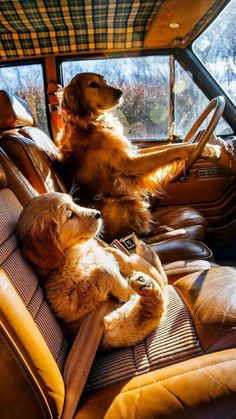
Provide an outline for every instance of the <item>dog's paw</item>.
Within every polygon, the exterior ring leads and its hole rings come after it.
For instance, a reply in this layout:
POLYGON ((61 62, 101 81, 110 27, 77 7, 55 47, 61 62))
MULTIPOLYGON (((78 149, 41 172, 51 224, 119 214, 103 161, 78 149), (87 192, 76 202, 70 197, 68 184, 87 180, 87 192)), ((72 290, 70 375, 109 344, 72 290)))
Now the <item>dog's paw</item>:
POLYGON ((156 288, 156 284, 154 280, 150 277, 142 273, 135 273, 129 280, 129 284, 132 288, 134 290, 140 295, 146 295, 153 292, 156 288))
POLYGON ((147 244, 142 242, 136 246, 136 253, 140 256, 142 257, 153 266, 156 267, 156 253, 151 246, 147 244))
POLYGON ((201 157, 206 158, 212 159, 219 160, 221 156, 222 149, 221 145, 217 144, 216 145, 208 144, 207 144, 203 150, 201 154, 201 157))

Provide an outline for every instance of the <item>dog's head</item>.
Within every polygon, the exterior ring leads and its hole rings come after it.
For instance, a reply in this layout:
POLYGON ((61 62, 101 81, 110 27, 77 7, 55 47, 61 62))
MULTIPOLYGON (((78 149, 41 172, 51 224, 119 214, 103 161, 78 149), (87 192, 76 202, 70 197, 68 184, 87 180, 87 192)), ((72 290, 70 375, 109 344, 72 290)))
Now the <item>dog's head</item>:
POLYGON ((70 195, 59 193, 48 193, 32 198, 23 210, 19 219, 17 230, 18 237, 24 256, 39 268, 52 270, 61 266, 65 263, 66 256, 66 252, 74 246, 81 243, 85 242, 91 238, 96 236, 100 229, 102 224, 101 215, 98 211, 78 206, 73 201, 70 195))
POLYGON ((73 78, 69 84, 64 89, 61 106, 65 116, 77 116, 83 118, 95 118, 107 110, 111 110, 119 105, 122 92, 120 90, 108 85, 103 76, 93 73, 80 73, 73 78))

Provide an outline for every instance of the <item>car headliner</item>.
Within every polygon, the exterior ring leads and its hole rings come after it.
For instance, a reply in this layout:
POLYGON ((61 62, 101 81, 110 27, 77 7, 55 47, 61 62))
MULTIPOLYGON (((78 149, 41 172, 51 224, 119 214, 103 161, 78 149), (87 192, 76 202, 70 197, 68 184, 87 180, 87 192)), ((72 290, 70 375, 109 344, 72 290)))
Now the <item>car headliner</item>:
POLYGON ((137 50, 156 48, 168 48, 177 47, 184 48, 190 44, 228 2, 228 0, 200 0, 196 1, 182 0, 109 0, 86 0, 82 1, 70 0, 0 0, 0 59, 31 57, 55 54, 63 54, 87 52, 137 50))

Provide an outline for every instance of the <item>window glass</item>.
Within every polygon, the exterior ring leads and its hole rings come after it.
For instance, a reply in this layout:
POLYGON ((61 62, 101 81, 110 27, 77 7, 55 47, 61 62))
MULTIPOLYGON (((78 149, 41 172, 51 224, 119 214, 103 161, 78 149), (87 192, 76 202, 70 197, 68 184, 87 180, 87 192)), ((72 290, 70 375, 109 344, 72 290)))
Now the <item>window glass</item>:
POLYGON ((165 56, 149 56, 147 57, 117 58, 109 59, 74 61, 67 61, 62 63, 62 72, 64 85, 68 83, 75 74, 82 72, 94 72, 103 75, 109 84, 119 88, 123 91, 123 103, 121 107, 116 110, 117 116, 125 127, 127 136, 131 138, 137 138, 154 139, 162 137, 168 139, 168 115, 169 93, 169 57, 165 56))
POLYGON ((231 0, 219 15, 201 36, 193 43, 193 51, 202 62, 215 79, 228 95, 236 106, 236 11, 236 0, 231 0))
POLYGON ((21 65, 0 67, 0 89, 6 90, 8 92, 16 95, 26 100, 34 116, 36 123, 37 127, 41 128, 44 132, 48 133, 46 109, 45 96, 44 89, 43 70, 41 64, 29 64, 27 65, 21 65))
MULTIPOLYGON (((175 101, 175 125, 174 134, 180 137, 184 138, 193 124, 204 109, 209 103, 208 99, 193 81, 190 73, 186 72, 180 64, 176 60, 175 65, 175 83, 174 87, 175 101)), ((216 128, 215 133, 219 135, 228 134, 232 134, 232 129, 226 122, 223 118, 221 118, 216 128)), ((204 129, 211 118, 212 114, 211 113, 202 125, 201 129, 204 129)))

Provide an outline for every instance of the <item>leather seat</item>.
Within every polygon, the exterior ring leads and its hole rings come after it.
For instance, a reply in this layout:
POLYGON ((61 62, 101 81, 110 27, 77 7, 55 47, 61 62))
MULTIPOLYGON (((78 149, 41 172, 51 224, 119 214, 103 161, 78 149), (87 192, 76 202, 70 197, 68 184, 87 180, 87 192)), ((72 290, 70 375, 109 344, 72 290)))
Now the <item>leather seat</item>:
MULTIPOLYGON (((33 186, 41 193, 50 189, 56 188, 58 191, 58 177, 52 181, 52 185, 47 185, 48 170, 47 165, 51 158, 56 159, 57 154, 57 150, 54 143, 48 138, 46 134, 34 127, 34 119, 30 110, 26 102, 16 96, 10 95, 6 91, 0 90, 0 114, 1 146, 7 152, 29 181, 35 180, 35 176, 31 175, 36 169, 41 181, 33 186), (34 148, 28 140, 33 141, 49 158, 46 163, 41 161, 41 153, 34 148), (23 149, 23 143, 27 144, 27 151, 23 149), (34 160, 33 165, 29 163, 29 158, 34 160), (14 142, 20 142, 21 146, 20 148, 14 142), (38 171, 36 168, 36 163, 39 167, 38 171), (28 159, 25 158, 28 153, 28 159)), ((206 221, 202 215, 196 210, 190 207, 169 207, 160 209, 154 211, 154 219, 158 220, 160 227, 156 229, 155 236, 150 237, 143 239, 149 243, 158 242, 172 238, 186 238, 196 240, 203 240, 206 226, 206 221)), ((56 175, 54 169, 54 179, 56 175)))
POLYGON ((16 224, 22 208, 21 202, 26 202, 35 192, 27 181, 0 148, 0 251, 1 259, 0 282, 0 402, 2 419, 12 418, 17 419, 25 418, 34 419, 46 417, 68 419, 133 418, 137 419, 158 418, 185 418, 194 417, 198 419, 218 417, 232 419, 236 414, 236 272, 233 268, 216 266, 184 276, 167 288, 169 301, 163 321, 158 328, 141 343, 134 347, 95 355, 97 342, 94 337, 100 327, 96 310, 90 322, 85 318, 86 326, 81 325, 72 349, 67 341, 60 325, 50 309, 35 273, 22 256, 15 235, 16 224), (83 389, 82 396, 79 401, 79 393, 83 389), (95 356, 91 370, 90 364, 95 356))

